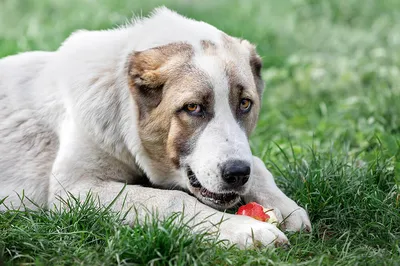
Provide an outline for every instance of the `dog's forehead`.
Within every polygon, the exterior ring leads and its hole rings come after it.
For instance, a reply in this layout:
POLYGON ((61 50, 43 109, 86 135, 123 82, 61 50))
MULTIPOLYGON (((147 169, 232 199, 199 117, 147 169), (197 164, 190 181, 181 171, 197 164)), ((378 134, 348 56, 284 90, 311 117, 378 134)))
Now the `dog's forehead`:
POLYGON ((218 83, 215 85, 232 85, 234 86, 239 85, 251 89, 257 89, 253 78, 252 69, 250 63, 252 55, 255 54, 254 47, 247 41, 231 37, 225 34, 221 34, 221 38, 217 43, 210 40, 201 40, 199 47, 195 48, 192 60, 193 64, 199 69, 207 74, 212 83, 218 83))

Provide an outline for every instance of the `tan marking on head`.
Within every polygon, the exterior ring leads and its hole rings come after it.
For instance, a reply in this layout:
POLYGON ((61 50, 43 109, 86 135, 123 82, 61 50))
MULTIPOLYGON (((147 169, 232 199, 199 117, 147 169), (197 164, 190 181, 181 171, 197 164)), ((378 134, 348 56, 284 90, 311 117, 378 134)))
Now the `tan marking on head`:
POLYGON ((161 94, 162 88, 168 79, 175 79, 184 63, 189 61, 192 55, 193 51, 192 47, 188 44, 182 43, 175 43, 139 52, 134 52, 134 53, 129 60, 129 85, 132 94, 136 100, 139 107, 139 117, 142 119, 150 110, 158 105, 161 100, 162 92, 161 94))
POLYGON ((206 124, 205 121, 197 121, 190 118, 184 113, 181 113, 176 116, 172 117, 166 147, 168 151, 171 160, 175 166, 179 166, 181 158, 189 154, 194 145, 194 142, 198 135, 206 124))
POLYGON ((217 51, 217 47, 216 44, 208 40, 202 40, 201 42, 201 46, 204 53, 210 55, 215 55, 217 51))
POLYGON ((150 87, 151 88, 157 87, 165 82, 171 71, 164 68, 167 67, 173 70, 183 63, 191 58, 193 51, 193 49, 191 45, 184 43, 174 43, 140 52, 134 52, 130 59, 130 64, 129 71, 130 81, 137 85, 150 87))
POLYGON ((192 103, 211 104, 212 100, 212 93, 209 89, 204 75, 190 63, 193 53, 193 48, 189 44, 176 43, 140 52, 134 53, 130 59, 129 76, 129 84, 131 93, 137 104, 139 113, 138 129, 142 144, 148 156, 155 162, 154 167, 167 174, 172 170, 179 167, 180 158, 190 150, 190 141, 202 127, 204 120, 190 118, 187 114, 179 110, 186 104, 192 103))

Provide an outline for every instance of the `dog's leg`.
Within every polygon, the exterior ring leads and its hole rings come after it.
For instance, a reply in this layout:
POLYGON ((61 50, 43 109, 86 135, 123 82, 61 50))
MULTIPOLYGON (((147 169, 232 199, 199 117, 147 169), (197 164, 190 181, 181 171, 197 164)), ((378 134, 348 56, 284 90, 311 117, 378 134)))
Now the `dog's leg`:
MULTIPOLYGON (((254 241, 266 245, 288 243, 285 235, 273 225, 261 222, 249 217, 222 213, 201 203, 196 199, 185 192, 174 190, 166 190, 144 187, 136 185, 126 185, 122 195, 111 205, 114 211, 128 212, 126 223, 132 223, 137 219, 140 223, 148 213, 148 210, 157 212, 162 217, 166 217, 176 212, 184 211, 186 220, 194 224, 202 223, 194 229, 213 231, 219 230, 219 239, 225 239, 242 247, 250 246, 254 241)), ((57 196, 66 197, 68 192, 82 200, 89 191, 100 200, 101 204, 108 205, 114 200, 124 187, 124 183, 114 180, 129 180, 130 169, 125 165, 97 147, 92 140, 85 138, 73 123, 64 123, 61 133, 59 150, 53 166, 49 192, 49 206, 63 204, 57 201, 57 196)))
MULTIPOLYGON (((141 223, 150 212, 157 213, 157 217, 162 219, 175 213, 183 211, 184 215, 183 222, 187 222, 190 226, 194 225, 194 232, 208 231, 210 233, 217 233, 219 240, 227 240, 243 248, 253 245, 253 241, 262 245, 269 246, 286 244, 288 241, 285 235, 277 228, 273 225, 261 222, 250 217, 223 213, 203 204, 193 197, 182 191, 158 189, 133 185, 128 185, 124 188, 124 184, 112 181, 108 182, 100 182, 90 189, 92 195, 99 198, 102 204, 107 205, 111 203, 123 189, 122 193, 112 205, 112 210, 118 212, 126 213, 126 222, 132 224, 136 219, 141 223)), ((86 194, 78 192, 80 187, 86 192, 89 188, 84 185, 78 183, 71 193, 76 196, 80 193, 80 199, 84 198, 86 194)))
POLYGON ((289 231, 298 231, 302 229, 309 231, 311 230, 311 224, 306 211, 285 195, 277 186, 272 175, 259 158, 254 156, 253 159, 254 166, 253 173, 254 182, 250 191, 243 199, 247 202, 255 201, 267 208, 274 209, 280 221, 284 220, 284 228, 289 231))

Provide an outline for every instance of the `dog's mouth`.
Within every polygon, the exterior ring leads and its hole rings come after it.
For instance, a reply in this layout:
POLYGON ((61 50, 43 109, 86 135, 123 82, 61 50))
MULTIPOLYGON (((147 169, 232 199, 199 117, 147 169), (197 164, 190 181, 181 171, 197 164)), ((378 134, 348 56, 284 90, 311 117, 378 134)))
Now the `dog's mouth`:
POLYGON ((213 207, 221 209, 224 209, 232 207, 240 201, 240 197, 239 193, 235 192, 231 192, 219 193, 212 192, 203 187, 190 167, 187 167, 187 176, 189 180, 189 183, 192 189, 191 188, 193 194, 204 203, 213 207))

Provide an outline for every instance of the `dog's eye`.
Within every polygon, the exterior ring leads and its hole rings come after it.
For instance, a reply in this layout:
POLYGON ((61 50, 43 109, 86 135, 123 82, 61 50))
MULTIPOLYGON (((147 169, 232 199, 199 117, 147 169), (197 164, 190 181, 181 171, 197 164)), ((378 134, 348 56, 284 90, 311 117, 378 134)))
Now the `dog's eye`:
POLYGON ((184 108, 185 111, 192 115, 202 115, 203 111, 203 109, 201 105, 200 104, 196 104, 192 103, 191 104, 187 104, 184 108))
POLYGON ((246 98, 242 98, 240 101, 240 110, 243 112, 248 112, 250 109, 252 104, 251 100, 250 100, 246 98))

